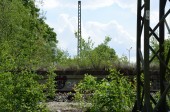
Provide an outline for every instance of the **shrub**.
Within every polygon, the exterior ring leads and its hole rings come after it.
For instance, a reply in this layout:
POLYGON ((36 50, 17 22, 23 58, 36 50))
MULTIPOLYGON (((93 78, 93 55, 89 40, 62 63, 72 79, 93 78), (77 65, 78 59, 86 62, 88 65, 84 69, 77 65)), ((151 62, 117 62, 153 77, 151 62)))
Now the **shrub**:
POLYGON ((55 79, 56 75, 54 72, 55 71, 49 71, 49 73, 47 75, 48 78, 45 84, 45 88, 46 92, 45 91, 46 97, 47 97, 51 99, 55 99, 54 98, 56 94, 55 95, 56 91, 56 86, 55 81, 56 83, 55 79))
POLYGON ((37 75, 33 73, 27 72, 23 72, 23 71, 20 73, 14 73, 8 72, 0 73, 0 112, 23 112, 27 111, 28 112, 43 112, 47 111, 47 110, 44 104, 44 98, 45 98, 43 93, 42 86, 33 78, 37 78, 37 75))
POLYGON ((94 112, 102 112, 100 111, 107 112, 116 111, 114 112, 122 111, 130 111, 134 103, 135 97, 135 89, 131 82, 125 77, 121 74, 115 70, 111 70, 110 75, 106 78, 100 81, 97 81, 97 78, 90 75, 85 75, 85 77, 75 88, 76 93, 75 97, 77 101, 80 101, 84 105, 85 103, 89 103, 92 105, 89 107, 89 111, 94 112))

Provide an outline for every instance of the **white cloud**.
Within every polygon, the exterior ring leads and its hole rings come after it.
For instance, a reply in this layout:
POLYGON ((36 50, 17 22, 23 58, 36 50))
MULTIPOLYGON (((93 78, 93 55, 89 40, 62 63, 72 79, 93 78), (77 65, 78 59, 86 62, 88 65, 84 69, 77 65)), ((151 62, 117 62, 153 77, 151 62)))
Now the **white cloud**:
POLYGON ((42 9, 49 10, 49 9, 53 9, 60 6, 60 4, 61 6, 60 1, 56 0, 41 0, 43 1, 39 0, 36 0, 36 5, 42 9))
POLYGON ((46 9, 50 8, 54 8, 58 6, 59 6, 59 2, 56 0, 45 0, 44 2, 44 6, 46 9))
POLYGON ((88 22, 86 25, 86 29, 87 27, 88 31, 86 31, 94 40, 98 44, 102 42, 103 42, 103 38, 106 36, 110 36, 112 39, 113 37, 112 41, 117 43, 118 44, 122 44, 127 42, 125 41, 130 41, 134 43, 135 41, 134 37, 133 37, 124 29, 122 25, 120 25, 117 21, 113 20, 107 23, 93 22, 88 22))
MULTIPOLYGON (((79 1, 75 0, 44 0, 44 8, 47 9, 52 8, 50 9, 54 8, 61 7, 66 7, 77 8, 77 2, 79 1)), ((110 6, 117 0, 81 0, 82 6, 82 8, 89 9, 94 9, 102 7, 110 6)))
POLYGON ((150 12, 150 18, 151 24, 155 24, 156 25, 159 21, 159 15, 158 11, 154 10, 150 12))
POLYGON ((71 55, 75 55, 76 53, 77 41, 74 35, 74 33, 77 28, 77 18, 63 13, 64 14, 60 14, 54 18, 55 22, 54 20, 52 23, 48 21, 46 22, 51 26, 49 27, 53 27, 54 28, 56 33, 57 33, 57 38, 59 41, 58 47, 59 47, 64 50, 68 51, 71 55))
POLYGON ((83 6, 81 7, 84 7, 86 9, 95 9, 99 8, 106 7, 110 6, 114 4, 116 0, 90 0, 84 1, 82 0, 82 2, 83 6))
MULTIPOLYGON (((124 8, 130 9, 132 12, 136 12, 136 0, 135 1, 133 0, 127 0, 129 1, 123 0, 81 0, 82 8, 85 9, 96 9, 106 7, 112 6, 113 4, 117 4, 119 7, 124 8)), ((78 0, 43 0, 43 7, 40 7, 46 10, 48 10, 56 8, 64 8, 62 7, 69 8, 77 8, 78 0)))
POLYGON ((133 47, 132 53, 134 57, 135 53, 135 37, 134 37, 126 31, 126 30, 121 24, 120 25, 117 21, 113 20, 107 23, 91 22, 90 21, 86 27, 87 28, 89 32, 88 33, 92 38, 92 39, 95 43, 95 45, 97 45, 104 41, 105 36, 110 36, 112 39, 109 45, 110 46, 115 49, 116 53, 120 56, 123 54, 126 54, 127 50, 125 49, 132 47, 133 47))
POLYGON ((122 8, 126 9, 124 8, 129 9, 134 13, 138 12, 137 11, 137 0, 116 0, 116 4, 122 8))
POLYGON ((72 17, 71 17, 67 14, 60 14, 59 17, 58 21, 59 19, 59 29, 62 29, 62 33, 67 26, 71 31, 73 34, 76 28, 75 24, 78 24, 76 23, 77 19, 78 18, 72 17), (61 23, 60 21, 61 19, 61 23))

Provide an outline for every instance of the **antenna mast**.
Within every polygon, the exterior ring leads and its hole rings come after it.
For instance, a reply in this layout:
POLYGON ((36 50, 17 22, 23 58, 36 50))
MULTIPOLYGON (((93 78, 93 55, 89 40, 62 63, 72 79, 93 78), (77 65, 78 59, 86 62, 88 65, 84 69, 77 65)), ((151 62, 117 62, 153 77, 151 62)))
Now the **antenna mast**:
POLYGON ((78 40, 77 51, 77 55, 80 56, 81 48, 81 1, 78 1, 78 31, 77 36, 78 40))

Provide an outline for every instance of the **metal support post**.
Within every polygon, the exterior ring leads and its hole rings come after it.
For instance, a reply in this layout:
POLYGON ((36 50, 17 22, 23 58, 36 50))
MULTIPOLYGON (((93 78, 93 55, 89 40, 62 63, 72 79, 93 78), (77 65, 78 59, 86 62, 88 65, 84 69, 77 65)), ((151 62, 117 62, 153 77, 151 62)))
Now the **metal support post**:
POLYGON ((168 65, 170 61, 170 47, 165 57, 165 54, 164 42, 165 40, 165 24, 169 32, 169 27, 167 21, 166 23, 166 18, 169 14, 170 12, 170 8, 166 13, 165 10, 167 0, 159 0, 159 21, 154 28, 150 28, 150 0, 138 0, 137 5, 137 43, 136 48, 136 64, 137 84, 137 95, 135 104, 133 110, 133 112, 140 112, 138 111, 147 112, 168 112, 169 108, 166 101, 166 95, 167 95, 170 88, 170 84, 165 84, 166 80, 165 76, 168 70, 169 73, 170 71, 170 67, 169 69, 168 65), (157 102, 152 96, 150 88, 150 83, 154 84, 152 83, 150 79, 150 75, 151 68, 150 70, 150 65, 154 60, 156 57, 159 61, 159 65, 160 79, 159 78, 160 85, 160 89, 157 91, 161 93, 160 98, 157 102), (155 38, 159 45, 159 49, 155 49, 150 46, 150 38, 151 36, 155 38), (142 37, 142 32, 144 35, 144 50, 143 53, 141 49, 142 37), (144 81, 141 80, 141 75, 143 71, 144 77, 144 81), (159 33, 158 35, 154 32, 159 28, 159 33), (152 52, 154 56, 149 55, 152 52), (144 14, 143 16, 141 15, 144 14))
POLYGON ((152 110, 150 99, 150 80, 149 65, 149 41, 150 43, 149 39, 149 35, 150 19, 150 0, 145 0, 144 15, 144 112, 151 112, 152 110))
POLYGON ((137 3, 137 43, 136 47, 137 45, 136 52, 137 57, 136 60, 136 64, 137 78, 137 103, 136 101, 137 109, 135 110, 140 110, 142 108, 141 105, 141 67, 140 58, 140 54, 141 50, 140 52, 141 46, 141 38, 142 26, 142 22, 141 18, 142 19, 141 15, 142 7, 142 0, 138 0, 137 3))
MULTIPOLYGON (((160 92, 161 96, 162 96, 165 89, 165 84, 164 86, 165 80, 165 71, 166 69, 163 63, 161 63, 161 60, 164 61, 165 61, 164 49, 164 45, 165 33, 164 35, 165 31, 165 27, 164 22, 161 22, 159 28, 159 44, 160 54, 159 52, 160 59, 161 57, 160 64, 160 92)), ((161 20, 165 14, 165 10, 166 0, 159 0, 159 21, 161 21, 161 20)), ((164 112, 168 111, 166 109, 166 99, 165 97, 162 101, 161 105, 160 106, 159 111, 164 112)))
POLYGON ((81 50, 81 1, 78 1, 78 32, 77 36, 78 40, 77 50, 77 54, 79 57, 81 50))

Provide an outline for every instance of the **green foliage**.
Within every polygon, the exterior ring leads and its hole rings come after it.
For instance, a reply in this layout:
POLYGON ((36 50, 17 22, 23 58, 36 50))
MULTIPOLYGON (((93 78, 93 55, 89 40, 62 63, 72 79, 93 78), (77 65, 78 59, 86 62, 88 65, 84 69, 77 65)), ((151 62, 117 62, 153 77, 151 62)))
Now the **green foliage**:
MULTIPOLYGON (((37 74, 30 72, 42 68, 50 68, 54 61, 55 49, 57 41, 56 39, 56 35, 53 31, 53 29, 48 26, 44 21, 43 17, 40 16, 39 10, 35 5, 35 0, 0 0, 0 47, 0 106, 0 112, 8 112, 12 111, 17 112, 26 112, 24 111, 38 112, 36 111, 42 112, 47 111, 44 104, 45 98, 43 91, 45 89, 45 85, 39 84, 39 79, 37 74)), ((54 80, 54 75, 50 72, 46 87, 48 90, 48 94, 53 95, 54 85, 53 78, 54 80)))
POLYGON ((57 64, 59 64, 63 65, 66 64, 67 60, 68 58, 69 60, 69 56, 68 52, 62 50, 58 48, 56 49, 56 53, 55 60, 57 64))
POLYGON ((123 55, 119 58, 119 62, 127 65, 129 62, 127 56, 123 55))
MULTIPOLYGON (((166 57, 170 48, 170 39, 165 39, 164 43, 163 47, 164 45, 164 53, 165 57, 166 57)), ((159 45, 157 41, 153 39, 151 42, 151 45, 153 49, 157 52, 159 49, 159 45)), ((154 62, 158 62, 158 58, 156 58, 155 57, 154 62)), ((151 54, 151 57, 155 56, 154 55, 153 51, 151 54)))
MULTIPOLYGON (((164 50, 163 56, 164 54, 164 60, 166 60, 168 55, 168 53, 170 50, 170 39, 165 39, 163 46, 164 50)), ((154 70, 154 68, 158 69, 159 67, 159 60, 156 56, 156 59, 155 57, 152 63, 151 62, 151 66, 154 70)), ((159 47, 159 43, 155 40, 153 38, 151 46, 152 46, 152 47, 155 51, 156 53, 159 49, 160 51, 159 47)), ((166 71, 166 80, 169 81, 170 79, 169 75, 169 71, 166 71)), ((168 66, 167 64, 168 68, 170 68, 170 59, 168 63, 167 62, 168 66)), ((150 57, 152 58, 155 54, 152 52, 150 57)), ((160 55, 158 52, 158 57, 160 55)))
POLYGON ((44 97, 45 99, 43 92, 42 85, 38 85, 40 84, 34 79, 38 77, 37 76, 36 74, 24 71, 20 72, 22 73, 14 73, 8 72, 0 73, 0 111, 3 112, 8 112, 12 111, 17 112, 22 112, 26 111, 31 112, 43 112, 47 111, 45 106, 43 102, 44 102, 44 97))
POLYGON ((97 46, 98 47, 93 48, 94 43, 92 41, 90 37, 89 37, 87 42, 83 39, 81 39, 82 46, 80 47, 82 48, 81 51, 80 55, 73 58, 72 58, 66 53, 64 51, 58 50, 60 52, 56 52, 59 54, 56 57, 58 67, 59 66, 60 68, 60 66, 72 69, 101 69, 110 68, 110 67, 118 58, 114 49, 109 47, 108 44, 109 43, 111 39, 110 37, 106 37, 104 41, 104 42, 97 46))
MULTIPOLYGON (((15 64, 15 69, 21 70, 26 68, 35 69, 39 68, 40 67, 45 67, 44 65, 48 66, 52 63, 55 53, 54 48, 57 42, 56 38, 56 34, 54 33, 52 28, 51 28, 44 22, 43 18, 40 18, 39 10, 37 9, 35 5, 34 0, 24 1, 26 0, 18 0, 14 1, 8 0, 0 0, 0 31, 0 46, 1 44, 0 53, 0 58, 3 60, 0 60, 6 62, 9 58, 13 60, 13 64, 15 64)), ((3 66, 3 62, 1 63, 3 66)))
MULTIPOLYGON (((161 97, 160 91, 156 91, 158 92, 152 93, 151 92, 152 96, 157 103, 160 99, 161 97)), ((170 93, 169 95, 170 91, 169 90, 166 96, 166 103, 169 108, 170 105, 170 93)), ((151 101, 152 107, 153 107, 157 106, 152 102, 151 101)))
POLYGON ((47 75, 48 78, 46 83, 45 84, 46 96, 53 99, 55 97, 56 93, 56 88, 55 79, 56 75, 52 69, 50 72, 49 70, 49 73, 47 75))
POLYGON ((85 74, 85 76, 83 80, 81 80, 81 82, 77 85, 75 89, 76 91, 76 93, 85 94, 90 94, 94 92, 96 88, 97 84, 96 86, 97 82, 96 80, 97 78, 87 74, 85 74))
POLYGON ((102 65, 104 68, 109 68, 109 64, 110 66, 117 58, 117 56, 115 50, 112 48, 111 48, 107 45, 108 43, 111 39, 110 37, 106 37, 104 41, 105 42, 99 45, 92 51, 91 56, 91 62, 94 68, 101 68, 102 65))
POLYGON ((121 74, 115 70, 111 70, 110 74, 107 78, 100 81, 97 81, 96 77, 94 77, 90 75, 85 75, 85 78, 75 87, 76 95, 76 100, 77 100, 84 104, 86 103, 90 103, 91 105, 89 109, 89 111, 94 112, 116 112, 129 111, 131 110, 134 103, 135 97, 135 89, 131 82, 125 77, 121 74))
POLYGON ((110 37, 106 37, 103 43, 102 43, 96 47, 90 52, 89 56, 90 62, 93 68, 97 69, 102 68, 109 68, 118 58, 114 49, 109 47, 108 44, 111 40, 111 38, 110 37))

